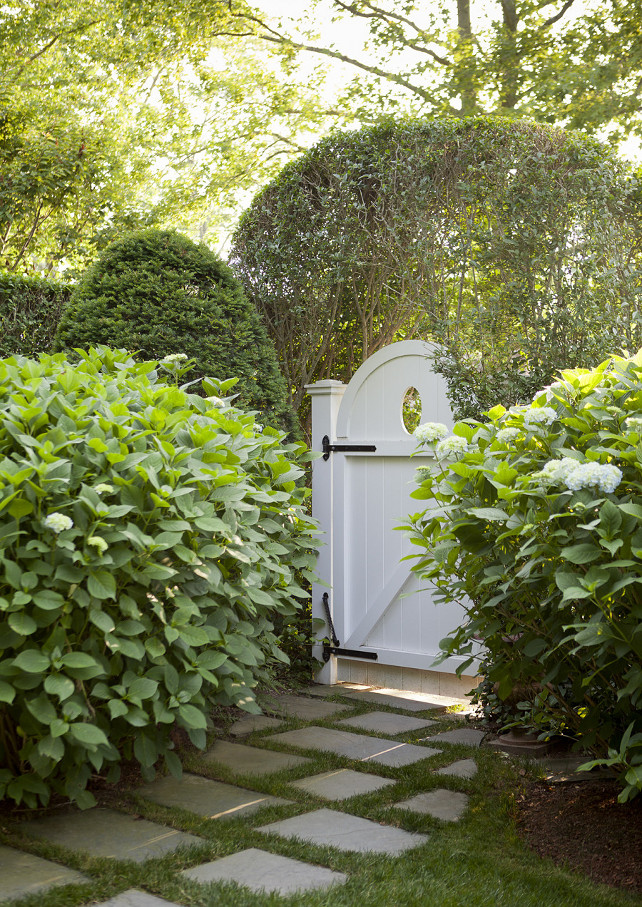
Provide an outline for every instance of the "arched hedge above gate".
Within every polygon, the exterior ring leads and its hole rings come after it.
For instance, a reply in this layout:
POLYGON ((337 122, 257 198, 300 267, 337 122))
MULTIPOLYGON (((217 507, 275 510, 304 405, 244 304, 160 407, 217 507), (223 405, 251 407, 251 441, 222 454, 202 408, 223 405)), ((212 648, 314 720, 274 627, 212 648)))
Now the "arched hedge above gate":
POLYGON ((633 349, 642 344, 642 330, 635 319, 641 234, 639 193, 625 166, 606 146, 577 134, 525 120, 479 117, 393 122, 329 136, 289 166, 259 194, 245 214, 234 239, 231 259, 251 299, 261 312, 274 341, 296 407, 304 409, 304 385, 327 378, 349 379, 363 360, 392 341, 417 337, 439 340, 449 353, 442 367, 457 374, 454 396, 459 416, 497 402, 511 403, 544 384, 557 368, 585 364, 624 344, 633 349))

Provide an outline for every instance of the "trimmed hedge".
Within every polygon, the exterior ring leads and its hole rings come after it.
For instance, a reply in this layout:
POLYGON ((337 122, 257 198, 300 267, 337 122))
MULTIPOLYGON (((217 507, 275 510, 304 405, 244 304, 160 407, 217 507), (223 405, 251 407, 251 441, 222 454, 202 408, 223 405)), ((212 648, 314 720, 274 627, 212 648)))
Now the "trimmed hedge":
POLYGON ((125 348, 146 359, 160 359, 169 354, 185 354, 195 361, 193 377, 237 378, 238 405, 261 412, 261 419, 290 431, 294 431, 295 419, 287 398, 286 386, 278 366, 275 352, 259 317, 231 270, 204 245, 197 245, 176 232, 148 229, 130 235, 111 244, 88 270, 76 288, 60 323, 56 337, 56 348, 63 351, 103 343, 113 348, 125 348))
POLYGON ((34 356, 52 351, 57 327, 62 313, 70 298, 73 286, 52 280, 0 271, 0 358, 18 354, 28 356, 34 356))

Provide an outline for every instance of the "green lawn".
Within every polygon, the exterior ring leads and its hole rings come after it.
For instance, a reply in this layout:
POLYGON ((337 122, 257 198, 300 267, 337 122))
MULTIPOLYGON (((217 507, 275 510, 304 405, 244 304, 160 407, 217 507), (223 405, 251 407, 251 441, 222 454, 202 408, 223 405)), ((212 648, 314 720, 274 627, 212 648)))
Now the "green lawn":
MULTIPOLYGON (((287 786, 288 780, 341 767, 365 770, 365 766, 340 757, 314 754, 314 763, 261 779, 218 771, 194 755, 185 758, 186 769, 297 801, 292 805, 265 808, 247 819, 205 820, 180 810, 161 807, 125 793, 118 798, 118 808, 201 836, 208 842, 201 848, 180 852, 142 864, 93 858, 26 838, 20 832, 19 819, 2 825, 1 841, 50 859, 56 859, 89 875, 95 881, 21 899, 20 907, 69 907, 107 899, 130 887, 140 887, 156 895, 186 905, 225 905, 229 907, 259 907, 277 904, 388 907, 395 905, 420 905, 424 907, 606 907, 639 903, 639 899, 590 882, 571 870, 561 869, 531 853, 517 838, 512 815, 513 797, 524 782, 523 767, 495 752, 460 746, 445 749, 431 760, 400 769, 369 766, 369 770, 398 781, 393 787, 334 804, 287 786), (348 873, 349 881, 326 891, 281 898, 275 895, 261 895, 230 885, 215 884, 202 886, 177 876, 178 870, 253 846, 348 873), (378 855, 348 854, 322 847, 265 836, 255 831, 256 826, 324 806, 431 835, 428 843, 393 859, 378 855), (446 787, 470 794, 470 808, 459 823, 447 823, 395 809, 390 804, 434 787, 446 787), (475 754, 479 771, 473 780, 431 775, 431 770, 475 754)), ((253 735, 242 742, 283 749, 269 742, 269 731, 253 735)), ((447 714, 430 732, 444 730, 462 722, 455 714, 447 714)), ((426 732, 415 732, 395 739, 413 742, 426 732)), ((311 723, 291 720, 281 730, 298 727, 311 723)), ((354 713, 375 709, 359 703, 354 713)), ((332 720, 313 722, 332 728, 332 720)), ((528 767, 526 778, 535 770, 528 767)))

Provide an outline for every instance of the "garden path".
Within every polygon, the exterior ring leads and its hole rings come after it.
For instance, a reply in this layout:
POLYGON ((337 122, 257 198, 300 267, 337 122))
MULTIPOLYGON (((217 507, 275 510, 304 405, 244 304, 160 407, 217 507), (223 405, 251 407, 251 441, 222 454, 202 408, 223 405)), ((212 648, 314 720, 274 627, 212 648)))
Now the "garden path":
MULTIPOLYGON (((57 886, 90 882, 88 877, 65 865, 65 852, 81 851, 98 858, 139 863, 186 848, 187 869, 176 869, 186 880, 204 885, 231 881, 253 890, 286 895, 345 883, 349 876, 319 864, 318 852, 311 851, 310 862, 272 853, 278 840, 297 839, 314 847, 327 846, 341 851, 379 854, 392 857, 429 843, 429 835, 403 830, 391 818, 389 823, 372 821, 350 812, 350 800, 394 786, 403 776, 403 767, 426 761, 427 790, 409 798, 392 799, 390 808, 431 816, 441 822, 456 822, 467 808, 468 796, 464 791, 450 789, 440 778, 457 777, 459 788, 477 772, 473 749, 480 745, 485 732, 462 726, 441 733, 439 720, 450 706, 466 707, 465 700, 342 684, 331 687, 312 687, 306 696, 283 695, 264 698, 264 709, 279 717, 253 716, 237 720, 228 733, 236 738, 263 730, 258 746, 219 740, 196 763, 196 771, 186 771, 181 779, 162 777, 134 792, 145 801, 213 820, 249 818, 260 810, 289 807, 291 815, 255 827, 265 844, 211 860, 206 838, 114 809, 98 808, 84 812, 68 811, 26 821, 18 826, 27 841, 45 842, 59 849, 59 863, 12 847, 0 846, 0 903, 11 901, 57 886), (282 773, 294 800, 251 789, 273 773, 282 773), (320 752, 349 760, 349 765, 322 772, 313 769, 320 752), (430 762, 456 746, 452 761, 438 768, 430 762), (294 719, 298 727, 282 731, 283 724, 294 719), (470 756, 461 760, 461 746, 470 747, 470 756), (344 703, 326 699, 339 693, 344 703), (222 778, 205 777, 198 769, 222 778)), ((171 907, 171 903, 139 888, 120 891, 115 873, 114 896, 101 902, 102 907, 171 907)))

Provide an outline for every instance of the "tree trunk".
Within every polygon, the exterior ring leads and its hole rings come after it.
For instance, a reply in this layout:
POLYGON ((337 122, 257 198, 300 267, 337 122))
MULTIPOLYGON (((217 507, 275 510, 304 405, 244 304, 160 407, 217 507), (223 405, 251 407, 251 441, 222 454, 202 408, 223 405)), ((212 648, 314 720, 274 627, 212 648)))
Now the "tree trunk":
POLYGON ((519 54, 517 46, 517 29, 519 18, 516 8, 515 0, 501 0, 503 15, 503 33, 500 46, 499 60, 501 69, 501 80, 502 86, 500 107, 511 110, 516 107, 518 100, 519 74, 519 54))
POLYGON ((474 71, 473 35, 472 33, 470 0, 457 0, 458 31, 459 37, 458 48, 461 58, 457 65, 457 78, 461 107, 462 116, 469 116, 477 113, 477 95, 473 77, 474 71))

